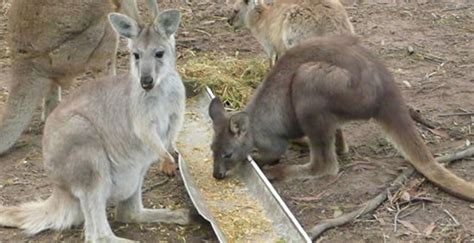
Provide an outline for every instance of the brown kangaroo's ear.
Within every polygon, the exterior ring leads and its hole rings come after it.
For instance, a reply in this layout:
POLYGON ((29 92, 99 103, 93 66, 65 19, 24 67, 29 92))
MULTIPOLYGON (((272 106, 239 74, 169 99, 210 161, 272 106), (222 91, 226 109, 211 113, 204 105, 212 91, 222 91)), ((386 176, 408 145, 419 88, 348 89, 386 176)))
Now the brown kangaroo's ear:
POLYGON ((238 137, 242 136, 246 134, 249 128, 249 123, 250 123, 248 114, 245 112, 238 112, 230 117, 229 124, 229 128, 231 133, 238 137))
POLYGON ((219 98, 215 97, 211 102, 209 108, 209 115, 213 122, 215 124, 225 118, 225 114, 226 112, 222 103, 219 98))

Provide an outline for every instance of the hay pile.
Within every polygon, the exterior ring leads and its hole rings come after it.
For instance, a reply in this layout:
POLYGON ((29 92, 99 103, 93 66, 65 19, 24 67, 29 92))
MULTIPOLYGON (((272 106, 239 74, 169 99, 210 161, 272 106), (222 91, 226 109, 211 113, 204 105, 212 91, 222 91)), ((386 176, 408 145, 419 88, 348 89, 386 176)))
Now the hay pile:
POLYGON ((226 56, 215 54, 204 54, 201 56, 195 56, 190 58, 184 63, 179 66, 179 71, 183 79, 187 85, 191 85, 195 92, 202 90, 205 86, 209 86, 214 93, 224 102, 229 106, 236 109, 243 107, 249 99, 254 90, 262 81, 265 75, 268 71, 268 64, 264 58, 245 58, 230 56, 226 56))

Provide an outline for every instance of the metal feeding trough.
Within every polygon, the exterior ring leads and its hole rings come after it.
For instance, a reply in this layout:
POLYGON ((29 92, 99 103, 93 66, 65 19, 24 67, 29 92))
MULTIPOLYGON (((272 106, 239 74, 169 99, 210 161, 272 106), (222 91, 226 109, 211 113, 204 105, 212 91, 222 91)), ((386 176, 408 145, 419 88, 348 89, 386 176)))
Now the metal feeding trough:
MULTIPOLYGON (((203 185, 198 182, 201 177, 209 180, 205 185, 216 183, 222 183, 211 178, 212 170, 212 161, 209 161, 210 157, 210 146, 212 135, 211 119, 208 116, 208 107, 211 100, 214 96, 210 90, 206 88, 206 91, 189 98, 187 102, 187 111, 182 131, 178 141, 178 145, 181 155, 179 162, 180 172, 189 195, 194 205, 198 211, 204 218, 210 222, 220 242, 225 242, 236 241, 236 239, 229 238, 224 228, 224 224, 230 224, 226 221, 219 221, 219 214, 215 212, 215 209, 221 207, 230 207, 229 203, 223 203, 218 200, 209 200, 203 192, 203 185), (206 160, 209 165, 206 171, 197 173, 193 166, 193 162, 206 160)), ((260 204, 263 217, 266 217, 269 226, 268 233, 248 237, 240 240, 248 242, 311 242, 309 237, 273 187, 250 156, 247 163, 243 163, 233 176, 235 180, 241 181, 242 189, 234 193, 239 198, 243 196, 255 198, 255 204, 260 204)), ((243 207, 234 209, 243 217, 245 217, 246 208, 241 206, 236 207, 243 207)), ((249 222, 254 223, 256 219, 249 218, 249 222)))

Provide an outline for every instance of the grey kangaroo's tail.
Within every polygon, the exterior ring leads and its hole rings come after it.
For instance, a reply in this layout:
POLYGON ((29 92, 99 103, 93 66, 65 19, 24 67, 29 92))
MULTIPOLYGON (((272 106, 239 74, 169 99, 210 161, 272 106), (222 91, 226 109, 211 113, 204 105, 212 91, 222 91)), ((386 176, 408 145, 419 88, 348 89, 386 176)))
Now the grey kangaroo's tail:
POLYGON ((429 180, 445 191, 457 197, 470 201, 474 201, 474 184, 466 181, 451 172, 434 160, 432 155, 426 146, 415 126, 404 103, 394 101, 385 103, 382 107, 380 116, 377 120, 380 122, 386 133, 406 159, 422 174, 429 180))
POLYGON ((10 92, 5 109, 0 119, 0 155, 3 154, 10 149, 19 138, 22 133, 29 124, 32 118, 34 112, 44 95, 49 91, 51 84, 51 80, 37 75, 33 68, 30 65, 21 63, 13 63, 12 70, 12 82, 10 85, 10 92))
POLYGON ((51 196, 47 199, 43 201, 31 202, 23 204, 19 206, 5 207, 0 207, 0 226, 13 227, 23 229, 27 234, 32 235, 48 229, 62 230, 81 223, 83 222, 83 217, 78 200, 68 193, 57 188, 55 188, 51 196))

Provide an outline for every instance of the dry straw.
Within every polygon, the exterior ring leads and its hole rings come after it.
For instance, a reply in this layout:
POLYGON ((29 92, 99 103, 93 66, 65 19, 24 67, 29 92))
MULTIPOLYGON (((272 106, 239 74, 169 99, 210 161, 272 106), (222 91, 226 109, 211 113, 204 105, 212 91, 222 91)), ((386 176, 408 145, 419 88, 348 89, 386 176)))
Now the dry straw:
POLYGON ((187 85, 191 86, 195 92, 202 90, 205 86, 209 86, 218 97, 229 106, 233 108, 241 108, 248 100, 256 87, 260 84, 268 70, 268 65, 264 58, 245 58, 234 56, 225 56, 211 53, 200 56, 196 56, 189 58, 187 62, 179 66, 179 70, 187 85))

